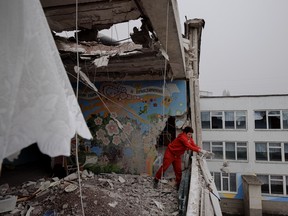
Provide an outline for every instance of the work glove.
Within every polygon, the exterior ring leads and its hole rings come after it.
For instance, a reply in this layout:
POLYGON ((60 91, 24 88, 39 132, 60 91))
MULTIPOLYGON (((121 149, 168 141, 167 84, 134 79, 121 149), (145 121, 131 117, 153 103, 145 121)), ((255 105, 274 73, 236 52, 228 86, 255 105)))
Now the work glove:
POLYGON ((215 154, 209 151, 207 151, 203 149, 201 149, 200 152, 199 152, 202 157, 213 157, 214 155, 215 154))

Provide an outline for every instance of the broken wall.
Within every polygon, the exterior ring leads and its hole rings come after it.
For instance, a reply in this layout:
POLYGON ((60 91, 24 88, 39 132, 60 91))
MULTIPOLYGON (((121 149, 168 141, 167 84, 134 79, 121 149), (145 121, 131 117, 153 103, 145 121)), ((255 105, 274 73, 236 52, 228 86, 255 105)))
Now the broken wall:
POLYGON ((163 90, 163 81, 138 81, 108 82, 95 83, 98 93, 83 85, 79 88, 79 102, 83 113, 89 128, 93 136, 93 140, 80 140, 80 155, 85 155, 86 161, 82 161, 86 167, 96 172, 109 172, 138 174, 145 173, 152 175, 153 169, 153 165, 158 153, 156 149, 157 139, 165 127, 169 116, 183 116, 187 111, 186 80, 176 80, 172 82, 167 82, 163 90))

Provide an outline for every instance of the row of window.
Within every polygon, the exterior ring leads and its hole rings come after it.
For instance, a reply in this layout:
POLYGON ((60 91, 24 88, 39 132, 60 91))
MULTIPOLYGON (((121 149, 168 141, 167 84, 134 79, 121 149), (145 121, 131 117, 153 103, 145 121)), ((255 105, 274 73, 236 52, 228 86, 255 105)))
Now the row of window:
POLYGON ((214 153, 213 159, 233 160, 247 160, 247 143, 245 142, 224 142, 219 141, 215 142, 203 142, 203 149, 214 153))
POLYGON ((201 117, 202 129, 246 129, 246 111, 202 111, 201 113, 201 117))
POLYGON ((255 142, 256 160, 261 161, 273 161, 288 162, 288 143, 272 142, 269 143, 265 142, 257 142, 256 144, 255 142))
MULTIPOLYGON (((201 119, 202 129, 231 129, 238 130, 247 128, 247 111, 201 111, 201 119)), ((288 110, 271 110, 273 111, 265 110, 260 110, 258 111, 254 111, 254 117, 255 129, 288 129, 288 110)))
MULTIPOLYGON (((288 176, 276 175, 264 175, 260 174, 262 175, 257 175, 257 176, 261 181, 263 183, 261 186, 261 190, 262 194, 271 195, 288 195, 288 176)), ((237 192, 237 186, 236 175, 237 174, 233 173, 212 172, 211 175, 213 176, 216 187, 219 192, 237 192)))
POLYGON ((263 183, 261 187, 261 191, 263 194, 276 195, 288 195, 288 176, 276 175, 257 175, 257 176, 261 181, 263 183))
MULTIPOLYGON (((247 153, 248 151, 247 142, 233 142, 229 141, 223 142, 219 141, 213 142, 209 142, 203 141, 203 149, 210 151, 214 153, 213 159, 228 160, 247 161, 248 157, 247 153)), ((256 161, 271 161, 288 162, 288 143, 278 142, 255 142, 255 151, 256 161)))

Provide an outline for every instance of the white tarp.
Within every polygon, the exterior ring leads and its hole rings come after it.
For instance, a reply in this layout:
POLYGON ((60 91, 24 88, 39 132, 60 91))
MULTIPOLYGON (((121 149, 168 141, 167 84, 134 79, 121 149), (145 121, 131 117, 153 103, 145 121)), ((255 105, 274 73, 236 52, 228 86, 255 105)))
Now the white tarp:
POLYGON ((52 157, 60 155, 70 155, 70 142, 72 137, 77 133, 84 138, 91 139, 91 134, 86 124, 74 93, 59 55, 49 27, 41 5, 38 0, 27 0, 23 1, 13 0, 7 1, 0 1, 0 26, 1 30, 0 49, 0 163, 6 157, 28 146, 33 143, 37 142, 40 151, 52 157))

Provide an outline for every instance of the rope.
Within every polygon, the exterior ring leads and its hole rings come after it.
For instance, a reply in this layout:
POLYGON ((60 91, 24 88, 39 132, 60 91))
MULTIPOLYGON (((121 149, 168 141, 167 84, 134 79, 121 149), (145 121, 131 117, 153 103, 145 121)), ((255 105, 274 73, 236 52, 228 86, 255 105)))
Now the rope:
MULTIPOLYGON (((76 140, 76 162, 77 166, 78 182, 79 186, 80 196, 81 205, 82 215, 85 216, 84 204, 83 202, 82 189, 80 175, 79 161, 78 150, 79 142, 78 135, 77 132, 75 136, 76 140)), ((79 59, 78 42, 78 0, 76 0, 76 17, 75 22, 76 30, 75 35, 76 33, 76 48, 77 64, 77 68, 79 68, 79 59)), ((79 79, 80 73, 77 73, 77 79, 76 96, 77 100, 78 100, 79 90, 79 79)))
MULTIPOLYGON (((168 43, 168 31, 169 15, 169 0, 167 2, 166 19, 166 30, 165 47, 165 51, 167 54, 168 47, 167 49, 168 43)), ((165 57, 164 73, 163 80, 163 85, 162 90, 163 102, 165 99, 165 95, 166 79, 167 62, 167 60, 165 57)), ((165 112, 165 106, 163 105, 162 113, 163 117, 163 121, 164 120, 165 112)), ((160 187, 161 195, 163 188, 163 186, 161 180, 160 182, 160 187)), ((163 177, 164 173, 162 169, 162 172, 161 179, 162 181, 163 177)), ((167 125, 168 123, 168 117, 167 119, 167 125)), ((160 194, 160 199, 162 198, 160 194)), ((164 147, 164 142, 163 145, 164 147)), ((162 168, 163 170, 163 165, 162 168)), ((163 212, 162 214, 164 214, 163 212)))

